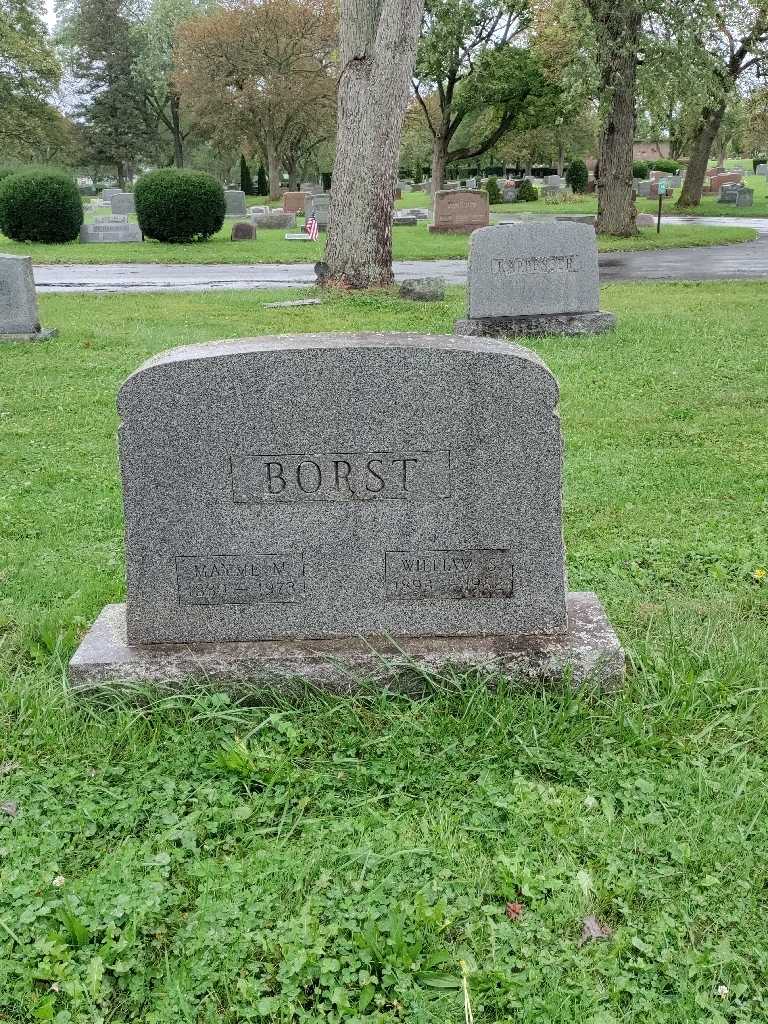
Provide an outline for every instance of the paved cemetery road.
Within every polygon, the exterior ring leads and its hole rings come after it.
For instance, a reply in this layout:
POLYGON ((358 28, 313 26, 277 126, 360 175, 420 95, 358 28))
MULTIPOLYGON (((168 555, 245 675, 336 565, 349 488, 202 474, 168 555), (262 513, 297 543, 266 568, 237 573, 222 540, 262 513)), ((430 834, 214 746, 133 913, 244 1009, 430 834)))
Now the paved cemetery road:
MULTIPOLYGON (((175 265, 161 264, 113 264, 109 265, 41 265, 34 268, 35 281, 40 292, 139 292, 302 287, 316 283, 312 264, 175 265)), ((709 280, 747 278, 768 278, 768 218, 736 218, 675 217, 665 217, 665 223, 753 227, 761 233, 756 241, 720 246, 621 253, 602 253, 600 259, 600 282, 658 280, 709 280)), ((466 283, 466 261, 460 260, 394 262, 394 268, 397 280, 440 275, 449 285, 466 283)))

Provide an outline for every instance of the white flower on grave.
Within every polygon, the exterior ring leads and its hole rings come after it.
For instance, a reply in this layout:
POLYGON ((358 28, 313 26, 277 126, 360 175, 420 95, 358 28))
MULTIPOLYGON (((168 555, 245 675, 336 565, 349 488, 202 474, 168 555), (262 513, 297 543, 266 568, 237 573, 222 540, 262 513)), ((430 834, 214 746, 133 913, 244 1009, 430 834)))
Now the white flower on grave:
POLYGON ((63 887, 65 883, 65 878, 61 875, 57 875, 52 881, 52 886, 57 887, 63 887))
POLYGON ((718 986, 717 993, 721 999, 725 999, 729 996, 729 991, 728 987, 723 984, 718 986))

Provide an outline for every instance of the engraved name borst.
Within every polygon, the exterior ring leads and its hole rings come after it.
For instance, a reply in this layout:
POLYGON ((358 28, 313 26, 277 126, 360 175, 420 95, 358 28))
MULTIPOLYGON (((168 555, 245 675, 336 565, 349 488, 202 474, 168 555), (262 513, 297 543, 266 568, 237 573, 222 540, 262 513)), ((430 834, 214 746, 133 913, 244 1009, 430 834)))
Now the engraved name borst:
POLYGON ((301 599, 305 591, 303 554, 274 553, 255 553, 242 555, 218 555, 176 556, 176 563, 179 606, 218 605, 248 605, 264 602, 294 602, 301 599))
POLYGON ((230 455, 233 500, 237 503, 327 501, 374 501, 378 500, 431 501, 449 497, 451 492, 450 469, 450 453, 446 451, 409 451, 287 454, 230 455))
POLYGON ((384 565, 386 600, 411 601, 430 599, 459 600, 511 598, 513 594, 513 564, 511 552, 507 549, 461 549, 451 550, 386 551, 384 565))

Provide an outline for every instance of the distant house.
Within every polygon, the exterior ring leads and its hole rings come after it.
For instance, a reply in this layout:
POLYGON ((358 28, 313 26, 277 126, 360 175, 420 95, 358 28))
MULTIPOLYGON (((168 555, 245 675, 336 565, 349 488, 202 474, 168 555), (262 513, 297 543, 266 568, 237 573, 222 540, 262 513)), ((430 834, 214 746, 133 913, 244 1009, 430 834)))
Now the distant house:
POLYGON ((636 140, 633 144, 633 160, 638 161, 647 161, 651 162, 660 159, 666 159, 670 157, 670 145, 668 141, 664 140, 636 140))

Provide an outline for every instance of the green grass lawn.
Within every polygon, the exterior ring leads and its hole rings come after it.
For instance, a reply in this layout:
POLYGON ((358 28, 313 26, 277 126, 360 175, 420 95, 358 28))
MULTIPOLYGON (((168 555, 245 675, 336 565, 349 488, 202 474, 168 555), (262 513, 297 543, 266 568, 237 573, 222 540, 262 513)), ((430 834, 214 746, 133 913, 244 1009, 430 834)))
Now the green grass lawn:
POLYGON ((320 307, 265 310, 280 293, 41 296, 41 316, 61 333, 52 343, 5 345, 0 352, 7 387, 1 391, 0 590, 0 1019, 14 1024, 240 1024, 245 1021, 446 1024, 465 1023, 460 961, 464 961, 475 1024, 733 1024, 768 1020, 768 922, 765 892, 768 764, 768 588, 766 415, 768 283, 606 286, 601 305, 620 316, 616 332, 587 339, 542 338, 534 346, 561 381, 565 460, 565 529, 571 589, 596 589, 630 654, 626 690, 609 697, 500 688, 495 694, 473 675, 426 678, 423 699, 377 696, 345 700, 310 695, 293 705, 273 697, 246 709, 216 694, 132 702, 72 700, 65 687, 65 661, 104 603, 123 598, 121 504, 115 443, 117 390, 124 377, 154 352, 191 341, 272 332, 359 329, 448 331, 463 306, 463 289, 452 289, 442 304, 408 304, 392 294, 324 295, 320 307), (583 918, 594 914, 611 936, 580 945, 583 918))
MULTIPOLYGON (((234 242, 230 240, 231 222, 209 241, 186 244, 165 244, 149 240, 142 243, 97 243, 82 245, 78 242, 63 244, 18 243, 0 236, 0 252, 12 255, 29 255, 39 264, 165 263, 214 264, 315 262, 322 259, 324 250, 323 235, 317 242, 287 241, 282 230, 258 230, 256 241, 234 242)), ((654 228, 644 228, 637 237, 627 239, 599 237, 598 244, 600 251, 621 251, 736 243, 754 239, 757 233, 751 228, 735 227, 664 226, 658 236, 654 228)), ((464 259, 467 255, 469 241, 467 235, 431 234, 425 221, 414 227, 394 228, 394 259, 399 260, 464 259)))

